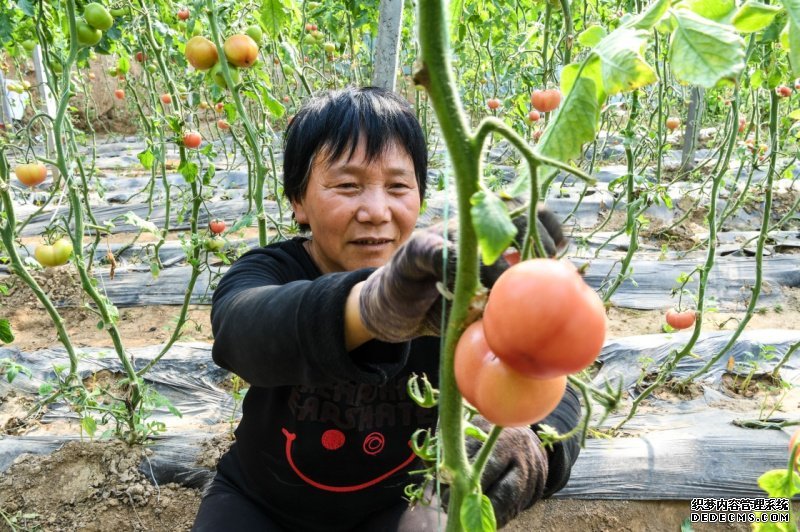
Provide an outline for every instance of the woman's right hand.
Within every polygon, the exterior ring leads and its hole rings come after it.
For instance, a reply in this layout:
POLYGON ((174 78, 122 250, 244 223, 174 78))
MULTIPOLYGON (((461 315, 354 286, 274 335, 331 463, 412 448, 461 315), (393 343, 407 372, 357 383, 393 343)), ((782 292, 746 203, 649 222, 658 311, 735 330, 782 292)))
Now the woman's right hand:
MULTIPOLYGON (((440 334, 442 318, 442 296, 439 283, 447 282, 447 286, 453 287, 456 259, 455 231, 450 231, 447 236, 454 241, 446 240, 442 235, 443 231, 440 227, 416 231, 395 253, 386 265, 378 269, 362 283, 358 297, 358 310, 365 330, 374 338, 389 342, 403 342, 419 336, 436 336, 440 334)), ((551 211, 540 207, 537 213, 538 230, 548 254, 553 255, 565 244, 560 224, 551 211)), ((490 288, 499 275, 511 265, 502 257, 490 266, 481 265, 481 281, 490 288)), ((527 220, 515 220, 519 231, 524 231, 527 220)))

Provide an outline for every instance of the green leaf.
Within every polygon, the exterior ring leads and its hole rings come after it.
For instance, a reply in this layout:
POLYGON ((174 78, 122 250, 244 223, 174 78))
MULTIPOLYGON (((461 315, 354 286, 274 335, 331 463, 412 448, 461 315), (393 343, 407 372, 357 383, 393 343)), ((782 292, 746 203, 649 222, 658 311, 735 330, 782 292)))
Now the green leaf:
POLYGON ((736 81, 743 69, 745 53, 744 42, 731 26, 719 24, 708 19, 704 19, 685 9, 680 9, 672 12, 677 27, 672 36, 669 55, 669 61, 674 74, 680 81, 705 88, 713 88, 722 80, 736 81))
POLYGON ((470 199, 472 220, 477 234, 480 249, 484 264, 489 265, 493 264, 509 246, 518 231, 512 222, 508 211, 503 201, 490 191, 486 190, 477 191, 470 199))
POLYGON ((646 43, 648 35, 647 31, 622 27, 614 31, 593 49, 593 53, 601 59, 601 71, 604 90, 610 95, 625 91, 630 91, 655 82, 657 78, 655 71, 642 57, 641 51, 646 43))
POLYGON ((129 59, 125 56, 120 56, 118 60, 116 67, 119 74, 124 75, 128 73, 131 67, 129 59))
POLYGON ((788 25, 789 60, 793 75, 797 76, 800 75, 800 33, 798 24, 795 23, 793 19, 790 19, 788 25))
POLYGON ((210 185, 212 180, 216 172, 216 167, 212 162, 206 169, 203 176, 203 185, 210 185))
POLYGON ((781 7, 768 5, 759 2, 748 0, 740 8, 733 17, 733 25, 740 33, 750 33, 757 32, 769 26, 777 14, 781 11, 781 7))
POLYGON ((81 426, 85 432, 89 435, 90 438, 93 438, 97 428, 97 424, 94 418, 90 416, 83 416, 80 421, 81 426))
POLYGON ((278 118, 282 117, 285 113, 285 108, 281 102, 274 98, 270 92, 266 87, 260 86, 260 90, 262 98, 262 101, 270 112, 274 117, 278 118))
POLYGON ((43 396, 47 395, 52 392, 53 388, 52 384, 48 382, 44 382, 46 383, 41 384, 38 391, 38 394, 43 396))
POLYGON ((159 229, 153 222, 145 220, 140 217, 136 214, 131 211, 125 212, 125 222, 130 225, 132 225, 144 231, 148 232, 157 236, 160 235, 159 229))
POLYGON ((581 72, 581 63, 573 63, 567 66, 562 70, 561 79, 561 89, 563 94, 567 94, 571 91, 579 71, 581 76, 592 80, 595 84, 598 105, 602 105, 605 101, 607 96, 603 87, 601 65, 600 58, 593 56, 586 60, 581 72))
POLYGON ((183 176, 187 183, 193 183, 196 179, 199 172, 199 168, 197 164, 193 162, 186 161, 182 161, 178 169, 179 173, 183 176))
POLYGON ((788 115, 790 119, 795 120, 800 120, 800 109, 797 109, 793 111, 788 115))
POLYGON ((800 0, 781 0, 788 14, 790 19, 796 26, 800 27, 800 0))
POLYGON ((26 15, 30 17, 34 17, 35 15, 33 2, 30 0, 17 0, 16 3, 18 8, 26 15))
POLYGON ((606 37, 607 33, 606 29, 604 27, 597 25, 592 25, 578 35, 577 40, 583 47, 592 47, 598 44, 602 39, 606 37))
POLYGON ((684 0, 680 6, 688 9, 701 17, 718 22, 728 22, 736 6, 734 0, 684 0))
POLYGON ((152 169, 153 164, 155 160, 155 157, 150 148, 148 148, 138 154, 137 157, 144 168, 148 170, 152 169))
POLYGON ((625 26, 631 28, 637 29, 650 30, 660 22, 670 6, 671 0, 657 0, 649 5, 646 10, 626 23, 625 26))
POLYGON ((281 30, 288 27, 291 17, 291 11, 292 5, 289 0, 262 0, 260 14, 262 25, 269 37, 278 37, 281 30))
POLYGON ((494 532, 496 529, 496 521, 493 508, 491 502, 487 496, 479 493, 470 493, 464 498, 460 513, 462 529, 472 532, 494 532))
POLYGON ((0 342, 5 344, 9 344, 14 341, 14 337, 13 333, 11 329, 10 322, 6 319, 0 318, 0 342))
POLYGON ((795 471, 791 471, 787 469, 776 469, 765 472, 758 479, 758 485, 771 497, 790 498, 799 493, 800 493, 800 475, 795 471))
MULTIPOLYGON (((578 158, 581 154, 583 144, 591 141, 595 138, 597 125, 599 118, 599 106, 597 101, 595 83, 591 79, 581 76, 574 84, 573 88, 567 95, 561 107, 544 132, 536 149, 538 153, 550 158, 565 162, 578 158)), ((556 173, 554 168, 545 166, 539 168, 539 181, 540 185, 545 182, 556 173)))

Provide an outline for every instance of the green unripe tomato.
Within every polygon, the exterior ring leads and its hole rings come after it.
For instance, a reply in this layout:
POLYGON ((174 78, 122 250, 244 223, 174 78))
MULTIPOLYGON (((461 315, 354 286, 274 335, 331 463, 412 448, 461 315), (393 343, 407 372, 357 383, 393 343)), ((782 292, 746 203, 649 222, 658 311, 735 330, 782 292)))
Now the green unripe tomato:
POLYGON ((126 15, 127 14, 127 10, 123 8, 116 8, 110 10, 110 14, 114 17, 121 17, 126 15))
POLYGON ((336 49, 336 45, 332 42, 325 42, 323 46, 324 49, 327 54, 332 54, 334 53, 336 49))
POLYGON ((85 6, 84 13, 84 18, 89 25, 94 28, 102 31, 106 31, 112 27, 113 23, 113 17, 105 7, 98 3, 93 2, 85 6))
POLYGON ((210 238, 205 239, 204 245, 206 250, 215 252, 223 250, 225 246, 225 240, 219 236, 215 236, 210 238))
POLYGON ((251 25, 245 30, 245 34, 251 37, 257 44, 261 44, 263 37, 263 31, 259 25, 251 25))
POLYGON ((148 64, 146 68, 147 68, 148 72, 152 73, 156 73, 158 71, 158 67, 154 64, 150 63, 152 64, 148 64))
POLYGON ((61 74, 63 71, 63 67, 61 63, 57 61, 52 61, 51 63, 50 61, 50 66, 53 72, 57 74, 61 74))
POLYGON ((26 39, 28 40, 24 40, 21 44, 24 49, 29 52, 33 51, 36 45, 37 45, 37 41, 32 39, 26 39))
MULTIPOLYGON (((223 73, 222 68, 220 63, 217 63, 212 69, 210 74, 216 85, 223 89, 228 88, 223 73)), ((237 86, 240 82, 240 74, 239 69, 230 64, 228 65, 232 81, 237 86)))
POLYGON ((86 22, 80 20, 77 25, 77 37, 78 43, 82 46, 94 46, 102 39, 102 31, 94 28, 86 22))

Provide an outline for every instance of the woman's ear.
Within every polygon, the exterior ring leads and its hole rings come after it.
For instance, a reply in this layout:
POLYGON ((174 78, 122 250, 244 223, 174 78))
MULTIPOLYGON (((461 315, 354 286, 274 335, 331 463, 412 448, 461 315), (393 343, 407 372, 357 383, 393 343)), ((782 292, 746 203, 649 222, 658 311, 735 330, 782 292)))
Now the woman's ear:
POLYGON ((291 204, 296 220, 298 224, 308 224, 308 217, 301 200, 292 200, 291 204))

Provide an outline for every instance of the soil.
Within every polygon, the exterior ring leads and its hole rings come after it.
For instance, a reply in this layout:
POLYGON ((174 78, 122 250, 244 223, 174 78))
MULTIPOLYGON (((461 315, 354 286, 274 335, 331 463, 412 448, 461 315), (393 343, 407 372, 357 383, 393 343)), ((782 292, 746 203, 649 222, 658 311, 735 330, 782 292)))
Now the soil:
POLYGON ((200 501, 200 491, 183 487, 177 484, 155 485, 137 469, 150 451, 140 447, 131 447, 119 442, 70 442, 51 454, 43 456, 21 455, 6 473, 0 477, 0 506, 7 525, 13 519, 16 530, 69 531, 94 532, 117 530, 189 530, 200 501))

